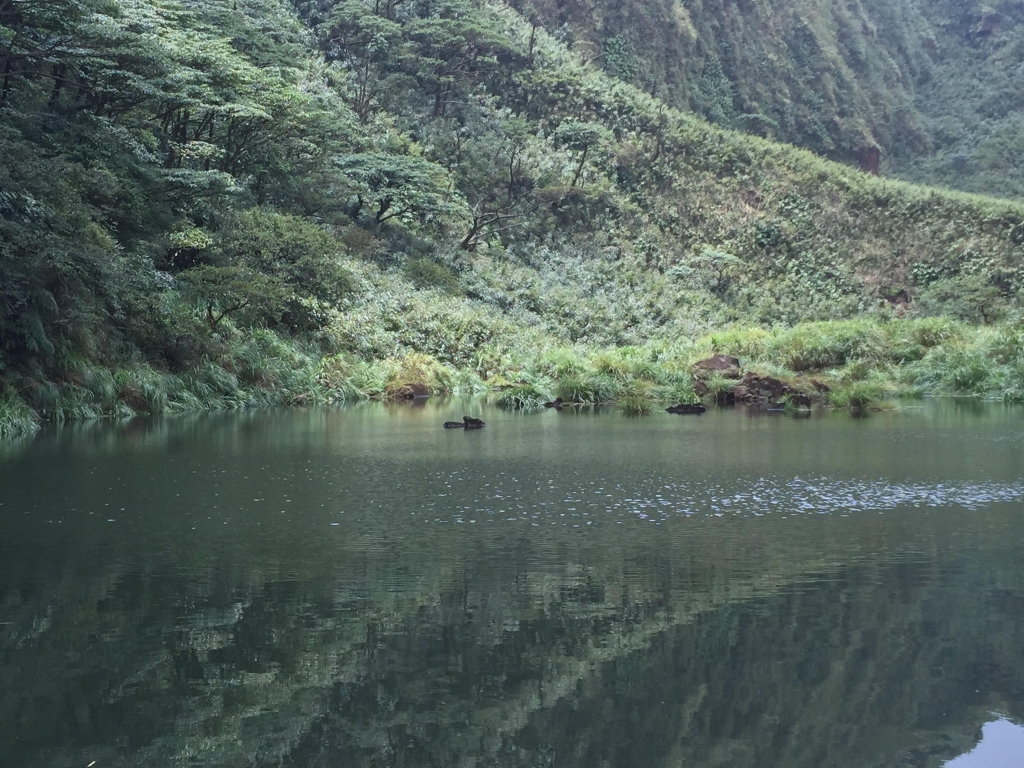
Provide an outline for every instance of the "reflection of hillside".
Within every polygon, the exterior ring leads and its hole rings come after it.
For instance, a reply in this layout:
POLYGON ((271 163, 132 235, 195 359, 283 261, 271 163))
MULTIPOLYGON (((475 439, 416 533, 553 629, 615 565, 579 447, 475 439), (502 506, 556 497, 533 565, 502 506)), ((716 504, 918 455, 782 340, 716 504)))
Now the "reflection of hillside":
POLYGON ((619 513, 630 498, 647 501, 700 487, 708 498, 750 490, 748 479, 806 476, 874 478, 913 446, 914 458, 894 476, 934 486, 934 477, 1019 482, 1018 431, 940 415, 942 430, 986 447, 965 457, 956 439, 923 441, 920 422, 817 420, 813 424, 732 419, 663 422, 589 418, 514 418, 474 439, 436 429, 437 413, 404 410, 393 420, 370 408, 155 421, 118 430, 77 431, 32 444, 4 476, 0 540, 0 762, 19 766, 97 766, 430 765, 629 765, 633 750, 649 765, 772 765, 775 754, 797 767, 825 757, 844 767, 857 751, 881 765, 902 752, 908 765, 927 766, 969 744, 988 707, 1014 714, 1024 698, 1014 667, 1021 651, 1017 507, 995 505, 976 511, 921 508, 849 515, 674 517, 658 525, 619 513), (519 509, 465 525, 440 524, 441 509, 519 509), (594 525, 582 531, 556 523, 588 497, 594 525))
POLYGON ((623 552, 621 560, 596 566, 533 569, 495 562, 486 552, 446 558, 449 567, 385 573, 357 560, 307 573, 299 580, 215 568, 203 580, 169 580, 136 571, 65 582, 10 603, 4 619, 17 621, 0 636, 3 742, 18 745, 19 764, 72 764, 85 755, 109 765, 461 765, 480 756, 506 766, 539 765, 556 753, 558 766, 617 765, 887 765, 902 751, 915 750, 912 765, 931 766, 969 746, 983 706, 1019 706, 1022 694, 1011 682, 1024 647, 1021 627, 999 619, 1019 609, 1020 583, 1012 562, 969 563, 958 573, 923 565, 829 566, 806 540, 800 560, 790 547, 753 546, 743 569, 721 565, 711 542, 678 551, 623 552), (73 753, 47 748, 70 740, 96 745, 73 753), (987 602, 976 597, 999 582, 1004 589, 987 602), (559 751, 569 743, 579 745, 572 755, 559 751))

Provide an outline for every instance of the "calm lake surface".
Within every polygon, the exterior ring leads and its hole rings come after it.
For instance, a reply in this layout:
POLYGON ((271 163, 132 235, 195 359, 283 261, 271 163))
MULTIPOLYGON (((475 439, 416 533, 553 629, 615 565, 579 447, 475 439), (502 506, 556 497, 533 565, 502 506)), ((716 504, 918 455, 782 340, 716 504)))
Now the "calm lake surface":
POLYGON ((49 430, 28 443, 0 446, 0 766, 219 766, 579 767, 865 768, 897 766, 993 768, 1024 763, 1024 409, 943 401, 857 420, 840 413, 799 420, 729 409, 698 417, 555 413, 508 414, 472 402, 183 417, 49 430), (481 432, 444 431, 441 422, 466 413, 489 421, 481 432))

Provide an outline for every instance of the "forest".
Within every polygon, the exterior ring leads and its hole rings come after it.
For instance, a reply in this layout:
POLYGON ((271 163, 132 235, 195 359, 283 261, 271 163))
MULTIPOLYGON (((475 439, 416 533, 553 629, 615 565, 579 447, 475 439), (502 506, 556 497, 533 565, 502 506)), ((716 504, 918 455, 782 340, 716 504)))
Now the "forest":
POLYGON ((820 393, 832 405, 861 405, 893 395, 963 394, 1024 400, 1024 338, 1018 308, 1024 281, 1024 121, 1024 3, 1008 0, 989 6, 916 0, 692 2, 503 2, 479 0, 0 0, 0 437, 25 436, 44 422, 175 411, 489 391, 508 407, 534 407, 556 396, 576 403, 614 403, 637 415, 660 403, 727 395, 735 380, 694 380, 693 362, 716 352, 738 355, 748 371, 820 393))

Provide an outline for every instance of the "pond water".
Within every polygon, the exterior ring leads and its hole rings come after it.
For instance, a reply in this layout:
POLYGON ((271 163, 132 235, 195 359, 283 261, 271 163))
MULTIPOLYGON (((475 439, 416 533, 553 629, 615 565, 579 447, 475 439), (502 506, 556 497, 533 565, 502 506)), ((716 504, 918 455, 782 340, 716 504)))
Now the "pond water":
POLYGON ((977 755, 1024 755, 1024 566, 1024 411, 973 403, 937 402, 862 419, 831 413, 798 420, 738 409, 692 416, 561 413, 506 414, 473 401, 184 417, 48 430, 28 443, 0 446, 0 764, 7 766, 169 766, 640 767, 821 768, 980 766, 977 755), (483 417, 489 427, 471 432, 441 430, 441 422, 465 414, 483 417))

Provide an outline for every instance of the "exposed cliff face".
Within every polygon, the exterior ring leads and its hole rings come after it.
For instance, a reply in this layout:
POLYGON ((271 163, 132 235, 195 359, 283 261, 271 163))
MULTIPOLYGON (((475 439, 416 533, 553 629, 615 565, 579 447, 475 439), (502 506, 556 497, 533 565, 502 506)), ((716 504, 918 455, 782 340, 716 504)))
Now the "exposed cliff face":
POLYGON ((606 71, 720 124, 802 146, 838 160, 856 164, 876 148, 886 160, 883 170, 918 181, 944 184, 976 192, 1020 196, 1024 191, 988 157, 999 145, 1006 163, 1017 168, 1024 143, 1018 115, 1023 97, 1021 24, 1024 5, 1016 0, 990 5, 902 0, 691 0, 511 0, 513 5, 601 64, 606 71))

